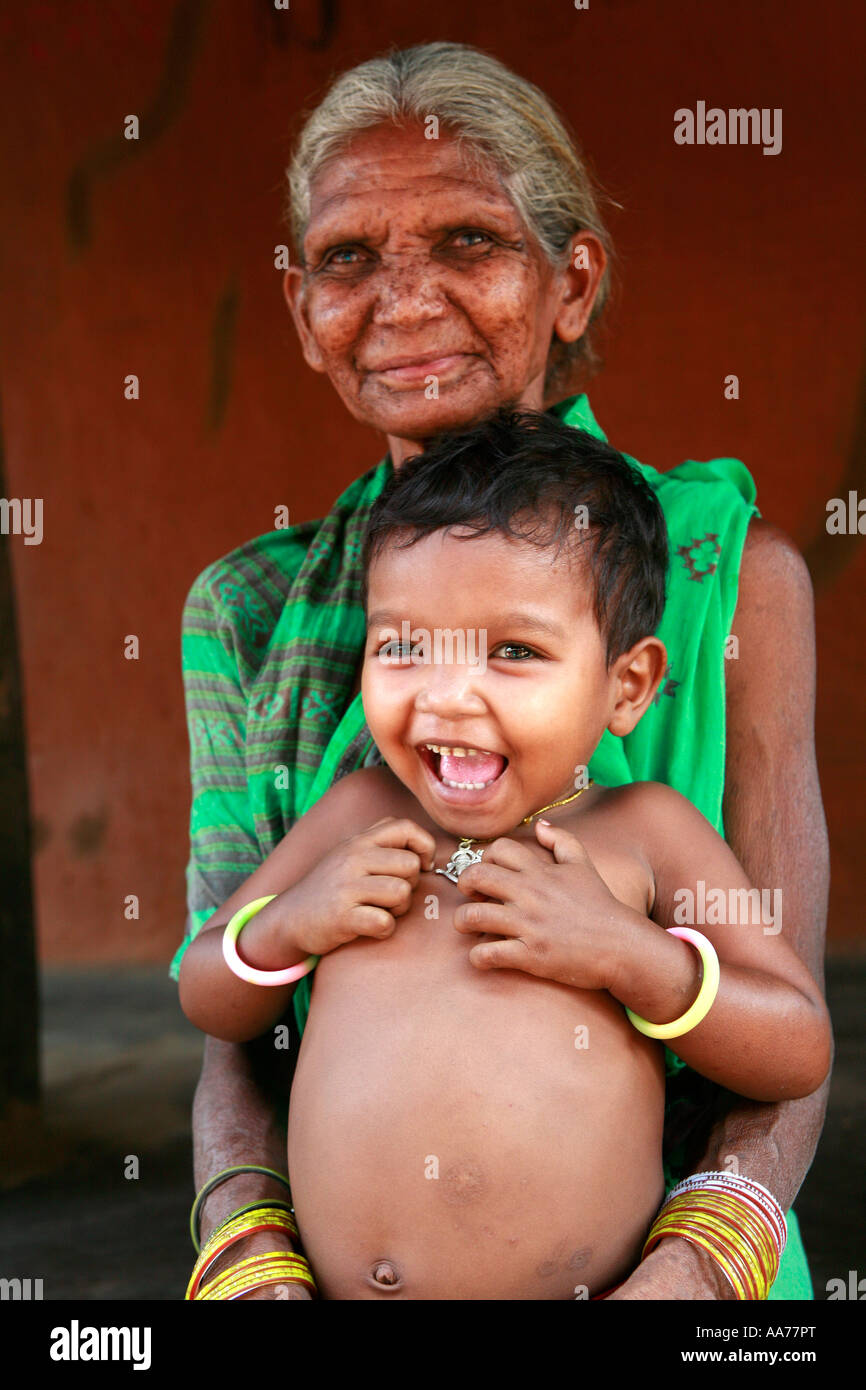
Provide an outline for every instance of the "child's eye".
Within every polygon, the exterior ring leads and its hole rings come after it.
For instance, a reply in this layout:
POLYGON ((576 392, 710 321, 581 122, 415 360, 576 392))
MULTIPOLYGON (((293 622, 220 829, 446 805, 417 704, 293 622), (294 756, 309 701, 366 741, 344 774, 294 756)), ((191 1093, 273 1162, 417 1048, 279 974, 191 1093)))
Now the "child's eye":
POLYGON ((502 655, 508 660, 521 661, 536 657, 535 651, 523 644, 511 643, 503 643, 495 649, 493 655, 502 655))
POLYGON ((386 665, 407 665, 411 663, 411 656, 415 648, 410 644, 396 640, 392 640, 385 643, 377 649, 376 655, 381 662, 386 665))

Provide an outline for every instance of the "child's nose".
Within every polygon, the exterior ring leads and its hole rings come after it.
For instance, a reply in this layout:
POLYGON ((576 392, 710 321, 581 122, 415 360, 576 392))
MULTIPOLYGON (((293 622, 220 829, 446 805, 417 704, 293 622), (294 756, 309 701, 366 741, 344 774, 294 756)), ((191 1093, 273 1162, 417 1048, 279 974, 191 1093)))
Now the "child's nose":
POLYGON ((418 712, 435 714, 442 717, 464 714, 477 714, 485 711, 486 707, 479 688, 479 676, 478 669, 467 664, 435 664, 421 668, 421 675, 415 701, 418 712))

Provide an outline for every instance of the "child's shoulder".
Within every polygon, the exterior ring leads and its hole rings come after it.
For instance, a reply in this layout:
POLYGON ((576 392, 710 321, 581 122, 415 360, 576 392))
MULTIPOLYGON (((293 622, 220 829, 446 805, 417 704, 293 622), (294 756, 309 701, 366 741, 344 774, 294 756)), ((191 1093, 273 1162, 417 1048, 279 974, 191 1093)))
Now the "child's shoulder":
MULTIPOLYGON (((587 828, 586 838, 593 842, 617 847, 633 856, 649 868, 656 886, 671 876, 676 883, 696 864, 716 862, 717 856, 726 854, 725 842, 715 828, 687 798, 673 788, 658 782, 642 781, 614 787, 601 787, 599 796, 592 810, 592 829, 587 828)), ((579 824, 574 830, 580 838, 579 824)))
POLYGON ((399 792, 405 790, 387 767, 377 766, 359 770, 341 777, 293 824, 274 852, 281 860, 284 855, 292 865, 316 860, 325 849, 366 830, 385 817, 405 814, 404 804, 400 801, 399 792))
POLYGON ((387 765, 376 765, 348 773, 332 784, 311 810, 340 822, 349 822, 356 828, 365 827, 388 815, 401 814, 407 791, 387 765))
POLYGON ((701 823, 715 833, 714 829, 699 810, 681 793, 666 784, 650 781, 639 781, 612 787, 597 784, 599 795, 592 809, 601 815, 611 815, 624 824, 628 822, 636 827, 646 836, 666 835, 686 826, 695 826, 701 823))

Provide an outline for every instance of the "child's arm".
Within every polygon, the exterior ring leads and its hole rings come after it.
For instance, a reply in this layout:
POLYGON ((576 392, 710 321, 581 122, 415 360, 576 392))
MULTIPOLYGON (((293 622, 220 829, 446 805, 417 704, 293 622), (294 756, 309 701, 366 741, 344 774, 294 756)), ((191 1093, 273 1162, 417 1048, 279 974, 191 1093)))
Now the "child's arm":
POLYGON ((721 975, 717 996, 705 1018, 688 1032, 666 1044, 691 1067, 718 1084, 754 1100, 775 1101, 809 1095, 825 1080, 831 1060, 831 1030, 826 1007, 813 977, 779 931, 780 923, 728 925, 683 921, 682 905, 689 891, 697 908, 717 888, 728 902, 730 891, 753 888, 730 848, 698 810, 675 791, 658 783, 642 783, 620 788, 610 795, 611 831, 645 866, 648 893, 645 915, 614 898, 577 836, 553 825, 536 822, 537 840, 554 855, 554 864, 545 864, 527 847, 504 839, 485 850, 483 861, 462 873, 459 886, 463 892, 485 894, 496 901, 467 903, 459 908, 453 925, 460 931, 490 933, 504 938, 475 945, 469 957, 478 968, 515 968, 579 988, 605 989, 640 1018, 659 1025, 679 1019, 697 998, 701 982, 701 960, 694 946, 667 933, 666 927, 688 924, 711 941, 718 955, 721 975), (699 879, 706 885, 700 899, 699 879))
POLYGON ((753 886, 729 846, 690 801, 668 787, 646 783, 647 849, 655 883, 649 914, 665 934, 645 926, 633 935, 633 949, 623 956, 616 996, 640 1017, 656 1023, 668 1022, 682 1015, 696 997, 702 976, 698 951, 687 942, 667 934, 666 928, 686 924, 709 939, 718 954, 721 981, 716 998, 704 1020, 688 1033, 667 1041, 667 1046, 695 1070, 720 1085, 755 1100, 776 1101, 809 1095, 821 1086, 831 1065, 832 1039, 829 1016, 820 991, 808 969, 784 937, 784 914, 780 889, 771 884, 753 886))
POLYGON ((262 1034, 282 1017, 294 991, 294 984, 276 986, 251 984, 234 975, 225 962, 222 951, 223 931, 233 915, 252 900, 272 894, 278 895, 249 920, 236 943, 242 959, 257 970, 280 970, 301 963, 311 954, 319 956, 358 936, 384 938, 394 933, 396 917, 405 914, 421 869, 431 867, 435 844, 430 833, 409 820, 387 817, 372 825, 380 772, 372 768, 341 779, 291 830, 264 862, 209 920, 188 947, 180 967, 179 992, 183 1012, 199 1029, 225 1041, 244 1042, 262 1034))

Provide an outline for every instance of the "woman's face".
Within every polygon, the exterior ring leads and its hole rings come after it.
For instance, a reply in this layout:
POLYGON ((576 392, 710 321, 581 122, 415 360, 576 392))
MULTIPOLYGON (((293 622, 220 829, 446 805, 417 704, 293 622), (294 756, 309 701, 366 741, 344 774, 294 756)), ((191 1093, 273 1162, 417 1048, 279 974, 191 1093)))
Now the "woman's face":
POLYGON ((555 271, 527 229, 495 174, 483 175, 472 169, 453 138, 425 139, 422 126, 381 127, 361 133, 341 156, 326 165, 312 187, 311 215, 304 241, 305 270, 289 269, 284 288, 310 366, 328 375, 353 416, 390 436, 395 465, 411 451, 403 445, 473 423, 506 403, 542 409, 548 353, 554 334, 574 342, 584 330, 603 265, 603 251, 590 233, 574 238, 588 247, 593 268, 555 271))

